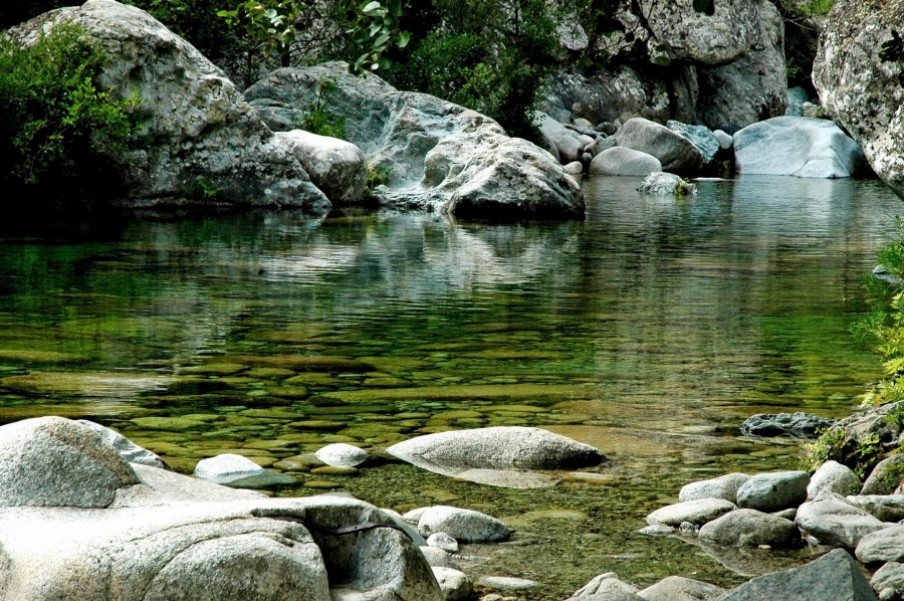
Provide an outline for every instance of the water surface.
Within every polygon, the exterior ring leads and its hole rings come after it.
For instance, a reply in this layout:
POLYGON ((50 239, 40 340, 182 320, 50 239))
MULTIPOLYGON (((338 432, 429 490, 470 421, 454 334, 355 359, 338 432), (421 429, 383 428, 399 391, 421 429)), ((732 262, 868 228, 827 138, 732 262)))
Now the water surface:
MULTIPOLYGON (((544 584, 527 599, 562 599, 596 574, 611 571, 643 587, 673 573, 733 586, 764 556, 715 559, 686 542, 638 536, 644 514, 675 498, 683 483, 733 470, 757 471, 798 467, 802 448, 797 442, 740 438, 736 427, 752 413, 802 410, 829 417, 844 416, 878 371, 878 362, 850 338, 849 325, 864 309, 862 283, 879 245, 891 235, 901 202, 877 181, 746 177, 732 181, 699 183, 699 196, 684 200, 639 195, 633 178, 598 178, 584 184, 590 205, 586 222, 491 225, 452 222, 439 216, 351 213, 316 222, 291 212, 164 220, 136 220, 123 227, 78 236, 3 234, 0 244, 0 423, 46 414, 95 419, 158 452, 175 468, 189 473, 199 459, 224 452, 238 452, 298 480, 276 494, 304 495, 337 489, 401 511, 429 503, 454 504, 486 511, 513 524, 519 532, 511 544, 465 549, 469 572, 532 578, 544 584), (515 491, 455 480, 387 460, 347 476, 312 467, 307 454, 328 442, 346 441, 375 450, 422 433, 500 424, 541 426, 593 444, 612 459, 611 464, 580 474, 556 474, 563 481, 549 490, 515 491)), ((805 552, 780 557, 791 563, 805 560, 805 552)))

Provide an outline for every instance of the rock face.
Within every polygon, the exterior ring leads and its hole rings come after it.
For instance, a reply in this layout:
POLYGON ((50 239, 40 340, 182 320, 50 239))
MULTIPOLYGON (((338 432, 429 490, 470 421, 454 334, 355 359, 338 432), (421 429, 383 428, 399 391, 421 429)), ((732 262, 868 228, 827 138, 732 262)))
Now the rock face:
POLYGON ((570 469, 597 465, 606 458, 594 447, 542 429, 516 426, 509 427, 501 426, 486 428, 436 433, 410 439, 389 447, 387 451, 394 456, 419 466, 430 465, 449 468, 518 468, 534 470, 570 469))
POLYGON ((0 502, 0 601, 45 601, 49 599, 79 599, 85 601, 216 600, 231 601, 325 601, 356 598, 441 601, 442 595, 430 568, 412 540, 399 530, 390 514, 350 497, 322 496, 294 499, 271 499, 253 492, 232 490, 153 467, 126 463, 93 427, 60 418, 36 418, 0 427, 0 460, 3 497, 0 502), (349 537, 342 530, 364 524, 369 526, 349 537))
POLYGON ((835 178, 850 177, 862 170, 862 153, 858 145, 832 122, 820 119, 781 116, 756 123, 737 132, 734 137, 736 171, 743 174, 784 175, 812 178, 835 178))
POLYGON ((702 154, 688 139, 664 126, 642 118, 634 118, 628 120, 613 136, 619 145, 654 156, 660 161, 664 170, 669 171, 697 171, 703 164, 704 160, 702 154))
POLYGON ((549 153, 522 139, 508 137, 495 121, 478 113, 425 94, 399 91, 375 76, 356 77, 349 74, 345 63, 326 63, 308 68, 288 68, 275 71, 246 91, 246 96, 271 128, 278 131, 292 130, 299 117, 319 101, 335 118, 344 120, 346 137, 363 151, 372 165, 388 177, 389 187, 377 191, 383 202, 399 207, 440 211, 463 217, 521 218, 526 217, 570 218, 583 216, 584 204, 579 185, 549 153))
POLYGON ((217 202, 244 205, 301 207, 318 214, 328 212, 331 203, 313 184, 287 144, 272 134, 224 73, 190 45, 142 10, 110 0, 89 0, 79 7, 63 8, 34 19, 19 28, 16 35, 28 44, 46 23, 70 22, 85 29, 90 41, 104 50, 108 58, 101 75, 101 86, 117 96, 128 97, 136 92, 146 115, 141 133, 150 141, 142 150, 120 157, 128 189, 125 206, 140 207, 174 203, 185 204, 208 202, 198 198, 199 181, 215 189, 217 202))
POLYGON ((772 601, 778 599, 792 599, 799 601, 878 601, 875 594, 854 560, 847 552, 839 549, 832 551, 820 558, 801 567, 756 578, 716 598, 716 601, 772 601))
POLYGON ((822 105, 835 120, 846 129, 861 146, 866 157, 876 174, 904 198, 904 113, 900 108, 904 97, 903 75, 904 65, 900 56, 896 61, 881 55, 882 46, 893 39, 892 30, 900 32, 904 17, 904 2, 897 0, 885 2, 857 2, 850 0, 836 3, 825 24, 813 69, 813 82, 819 94, 822 105))
MULTIPOLYGON (((699 119, 712 129, 726 129, 733 131, 761 120, 785 114, 787 82, 784 47, 784 25, 782 17, 777 8, 767 0, 755 0, 744 3, 748 12, 755 12, 757 16, 750 37, 753 41, 750 49, 735 61, 722 66, 698 68, 698 79, 701 92, 697 108, 699 119)), ((750 30, 750 24, 744 24, 745 30, 750 30)))
POLYGON ((794 413, 766 414, 755 414, 743 422, 740 429, 742 433, 748 435, 768 437, 779 436, 789 436, 797 438, 816 438, 821 430, 828 428, 835 424, 837 420, 823 418, 802 412, 794 413))

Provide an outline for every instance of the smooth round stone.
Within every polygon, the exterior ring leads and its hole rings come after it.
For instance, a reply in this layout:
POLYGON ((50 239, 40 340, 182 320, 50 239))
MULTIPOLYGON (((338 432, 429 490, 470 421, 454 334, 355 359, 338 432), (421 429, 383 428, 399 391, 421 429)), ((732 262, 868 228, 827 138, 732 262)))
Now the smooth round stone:
POLYGON ((649 514, 646 519, 649 525, 662 524, 669 526, 678 526, 686 522, 696 525, 702 525, 723 515, 737 508, 736 505, 727 500, 710 498, 682 502, 664 507, 649 514))
POLYGON ((355 467, 365 462, 368 457, 368 453, 362 449, 350 444, 342 443, 334 443, 326 446, 320 449, 315 453, 316 457, 329 466, 340 467, 355 467))
POLYGON ((246 457, 237 454, 227 453, 199 461, 194 470, 194 474, 197 478, 223 484, 246 477, 261 474, 265 469, 246 457))
POLYGON ((450 553, 456 553, 459 549, 459 544, 454 538, 443 532, 436 532, 427 536, 427 545, 433 547, 441 549, 450 553))
POLYGON ((489 576, 480 578, 477 582, 482 586, 502 590, 526 590, 538 587, 538 582, 532 580, 509 577, 499 577, 489 576))

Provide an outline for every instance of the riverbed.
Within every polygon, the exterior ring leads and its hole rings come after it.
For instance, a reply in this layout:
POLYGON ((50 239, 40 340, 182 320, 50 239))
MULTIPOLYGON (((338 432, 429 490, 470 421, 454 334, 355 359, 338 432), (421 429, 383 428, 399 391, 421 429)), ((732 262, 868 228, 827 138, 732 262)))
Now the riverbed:
POLYGON ((684 199, 640 195, 635 178, 597 178, 584 182, 589 209, 585 222, 494 224, 455 222, 440 216, 348 210, 318 221, 290 212, 135 218, 115 225, 44 226, 0 233, 0 423, 49 414, 97 420, 160 454, 174 468, 189 474, 198 459, 233 451, 296 480, 272 492, 289 496, 341 491, 401 511, 428 504, 451 504, 485 511, 510 523, 518 531, 512 543, 464 548, 461 561, 467 572, 535 579, 541 587, 516 595, 525 599, 561 599, 598 573, 615 571, 623 580, 645 586, 673 573, 731 587, 762 568, 803 562, 809 553, 754 552, 754 557, 718 557, 676 538, 652 539, 637 534, 647 512, 675 499, 681 484, 727 472, 798 468, 804 448, 796 441, 740 437, 737 426, 752 413, 802 410, 826 417, 844 417, 879 371, 878 360, 854 341, 849 327, 865 309, 863 283, 880 245, 891 237, 902 202, 878 181, 746 177, 698 183, 698 196, 684 199), (594 445, 611 459, 603 466, 582 472, 553 474, 558 483, 547 489, 515 490, 456 480, 384 459, 351 474, 324 473, 305 463, 307 455, 328 442, 348 442, 374 450, 423 433, 492 425, 540 426, 594 445))

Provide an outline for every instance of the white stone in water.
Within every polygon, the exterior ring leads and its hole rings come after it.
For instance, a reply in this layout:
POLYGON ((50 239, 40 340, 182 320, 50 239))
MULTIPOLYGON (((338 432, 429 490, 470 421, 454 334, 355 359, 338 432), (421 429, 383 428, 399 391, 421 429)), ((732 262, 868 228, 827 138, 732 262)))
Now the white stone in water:
POLYGON ((441 549, 450 553, 456 553, 459 549, 459 545, 456 539, 443 532, 436 532, 427 537, 427 545, 433 547, 441 549))
POLYGON ((532 580, 510 577, 501 577, 487 576, 479 579, 479 584, 486 587, 504 590, 524 590, 534 588, 538 586, 537 582, 532 580))
POLYGON ((227 453, 199 461, 194 470, 194 475, 200 479, 220 483, 228 482, 251 476, 258 475, 264 472, 264 468, 258 465, 251 460, 241 455, 227 453))
POLYGON ((735 504, 723 499, 713 499, 709 498, 678 503, 661 508, 648 515, 646 519, 648 524, 652 525, 659 524, 676 527, 680 526, 686 522, 697 525, 703 524, 719 517, 737 508, 735 504))
POLYGON ((316 457, 328 465, 336 467, 355 467, 367 460, 368 456, 367 452, 353 445, 342 443, 335 443, 324 446, 315 453, 316 457))

